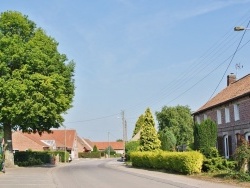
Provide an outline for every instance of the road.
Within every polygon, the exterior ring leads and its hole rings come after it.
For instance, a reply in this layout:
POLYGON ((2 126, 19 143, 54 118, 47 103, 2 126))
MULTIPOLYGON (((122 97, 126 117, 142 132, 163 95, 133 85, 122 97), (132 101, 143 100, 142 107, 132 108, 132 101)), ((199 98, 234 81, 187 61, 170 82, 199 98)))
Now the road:
POLYGON ((125 166, 123 162, 120 162, 115 159, 92 159, 94 160, 85 159, 83 160, 76 160, 69 164, 62 164, 55 166, 32 167, 26 168, 20 167, 6 170, 8 171, 4 174, 0 174, 0 187, 7 188, 39 188, 37 187, 46 188, 140 188, 138 187, 147 188, 223 188, 237 188, 235 186, 193 179, 186 176, 169 174, 161 172, 157 172, 146 170, 130 168, 125 166))

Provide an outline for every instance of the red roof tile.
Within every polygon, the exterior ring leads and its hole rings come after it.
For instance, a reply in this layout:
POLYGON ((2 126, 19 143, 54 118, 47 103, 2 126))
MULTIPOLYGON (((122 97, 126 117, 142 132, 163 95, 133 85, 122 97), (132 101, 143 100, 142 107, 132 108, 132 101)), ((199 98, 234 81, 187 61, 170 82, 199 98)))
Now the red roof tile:
POLYGON ((52 133, 50 133, 44 132, 41 136, 37 133, 30 133, 32 134, 26 133, 22 133, 21 131, 13 132, 12 135, 13 145, 13 149, 18 149, 24 151, 28 149, 37 150, 43 150, 43 147, 48 147, 48 145, 41 141, 44 140, 55 140, 56 144, 56 147, 64 147, 65 145, 65 140, 66 142, 66 147, 69 148, 73 148, 74 140, 75 138, 76 140, 76 131, 74 130, 52 130, 52 133))
POLYGON ((123 142, 92 142, 94 146, 95 144, 96 146, 99 150, 104 150, 110 146, 115 150, 123 150, 124 147, 123 142))
POLYGON ((203 111, 230 101, 237 98, 245 96, 250 94, 250 74, 249 74, 232 83, 220 92, 214 97, 199 109, 193 114, 199 113, 203 111))

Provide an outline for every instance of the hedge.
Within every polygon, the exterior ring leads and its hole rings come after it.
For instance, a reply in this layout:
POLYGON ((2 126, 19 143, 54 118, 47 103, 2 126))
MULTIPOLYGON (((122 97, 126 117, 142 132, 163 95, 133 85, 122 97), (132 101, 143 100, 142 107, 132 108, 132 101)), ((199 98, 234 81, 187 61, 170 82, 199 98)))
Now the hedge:
POLYGON ((56 162, 65 162, 65 158, 67 163, 69 158, 69 153, 64 151, 33 151, 29 150, 27 151, 21 151, 15 152, 14 157, 14 163, 19 166, 32 166, 37 165, 48 164, 49 163, 54 164, 53 159, 55 160, 55 158, 58 154, 59 156, 59 161, 56 162))
POLYGON ((168 171, 172 171, 184 174, 187 174, 200 173, 202 168, 203 160, 203 155, 200 153, 196 151, 186 152, 169 152, 163 151, 145 152, 141 152, 137 151, 139 152, 132 152, 131 155, 132 166, 142 168, 163 169, 167 170, 168 171))
POLYGON ((101 158, 101 152, 97 152, 99 151, 95 152, 79 152, 78 155, 79 158, 101 158))

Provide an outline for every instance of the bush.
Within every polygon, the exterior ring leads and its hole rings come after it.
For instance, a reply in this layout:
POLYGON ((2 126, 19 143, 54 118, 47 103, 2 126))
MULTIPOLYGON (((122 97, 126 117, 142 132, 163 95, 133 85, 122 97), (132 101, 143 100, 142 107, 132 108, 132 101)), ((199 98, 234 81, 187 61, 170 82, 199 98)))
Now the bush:
POLYGON ((236 166, 237 163, 234 161, 230 161, 221 157, 215 157, 217 158, 211 158, 209 159, 205 158, 203 162, 202 169, 203 172, 217 172, 223 170, 235 170, 236 166))
POLYGON ((131 153, 131 157, 132 165, 136 167, 144 168, 163 169, 167 170, 168 171, 174 171, 179 173, 188 174, 198 173, 201 172, 202 165, 203 159, 203 155, 200 153, 195 151, 189 152, 171 152, 158 151, 154 152, 133 152, 131 153))
POLYGON ((130 161, 130 153, 135 151, 139 151, 139 147, 140 143, 139 141, 129 141, 131 142, 127 142, 125 146, 125 153, 126 157, 125 155, 126 161, 130 161))
POLYGON ((78 155, 79 158, 101 158, 101 152, 97 152, 99 151, 95 152, 79 152, 78 155))
POLYGON ((46 163, 50 163, 50 159, 52 155, 48 152, 37 152, 27 151, 25 152, 16 152, 14 156, 14 163, 19 166, 31 166, 44 164, 46 163))

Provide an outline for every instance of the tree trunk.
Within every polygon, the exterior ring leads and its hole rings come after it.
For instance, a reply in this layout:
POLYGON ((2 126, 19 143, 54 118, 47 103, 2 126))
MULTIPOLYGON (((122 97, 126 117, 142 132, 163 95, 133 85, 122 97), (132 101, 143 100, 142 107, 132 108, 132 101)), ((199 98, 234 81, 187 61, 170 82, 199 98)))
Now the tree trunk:
POLYGON ((14 158, 12 146, 12 136, 11 125, 9 124, 5 124, 3 125, 4 133, 4 142, 6 146, 5 149, 5 166, 8 167, 14 167, 14 158))

